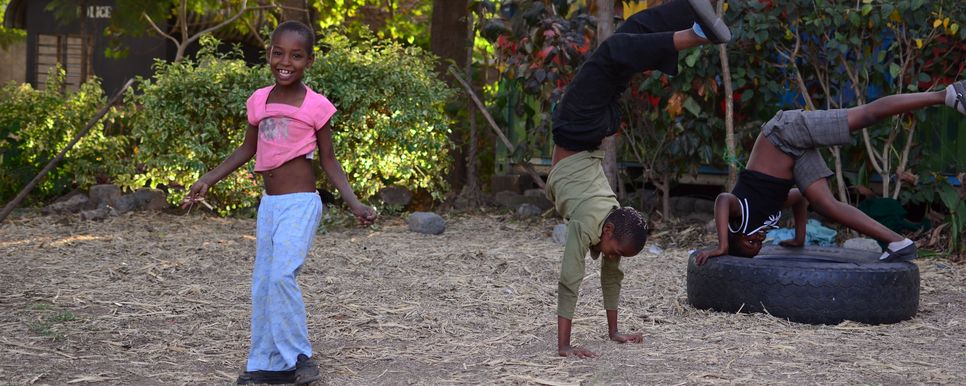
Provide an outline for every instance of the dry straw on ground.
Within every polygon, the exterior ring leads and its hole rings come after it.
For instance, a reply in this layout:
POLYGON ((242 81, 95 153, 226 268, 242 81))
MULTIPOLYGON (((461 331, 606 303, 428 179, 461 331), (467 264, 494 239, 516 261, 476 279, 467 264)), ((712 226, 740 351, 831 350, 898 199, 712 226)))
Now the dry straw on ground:
MULTIPOLYGON (((450 217, 447 232, 437 237, 410 233, 400 220, 386 220, 376 229, 345 229, 319 235, 300 276, 313 342, 327 384, 566 384, 802 383, 965 383, 966 375, 966 267, 941 260, 918 261, 922 274, 921 310, 915 319, 894 325, 872 326, 850 323, 833 326, 800 325, 764 315, 735 315, 695 310, 686 303, 685 284, 686 252, 701 231, 659 233, 649 242, 665 249, 660 255, 645 253, 622 262, 626 272, 620 315, 622 330, 645 333, 644 344, 622 345, 608 342, 600 296, 598 262, 590 261, 575 322, 574 341, 600 353, 599 359, 580 360, 555 356, 556 279, 562 248, 548 240, 552 223, 522 223, 505 216, 450 217)), ((249 285, 254 245, 254 221, 196 216, 136 214, 95 222, 30 215, 11 219, 0 228, 0 384, 127 384, 131 385, 230 384, 243 366, 248 345, 249 285)))

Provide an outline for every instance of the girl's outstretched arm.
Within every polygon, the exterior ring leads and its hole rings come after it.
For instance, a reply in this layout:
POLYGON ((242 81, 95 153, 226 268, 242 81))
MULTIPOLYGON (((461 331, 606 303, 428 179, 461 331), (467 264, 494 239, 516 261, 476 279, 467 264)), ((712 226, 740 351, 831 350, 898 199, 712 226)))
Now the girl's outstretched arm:
POLYGON ((182 203, 182 208, 186 208, 195 202, 202 200, 206 194, 208 189, 226 176, 234 171, 246 163, 255 155, 257 147, 257 126, 249 125, 246 131, 244 140, 241 146, 237 149, 227 158, 223 162, 200 178, 191 186, 182 203))
POLYGON ((369 225, 376 219, 376 212, 370 207, 365 205, 358 199, 350 185, 343 169, 335 154, 332 142, 332 131, 328 123, 324 127, 316 132, 317 143, 320 154, 320 165, 330 181, 339 191, 343 200, 347 203, 353 213, 363 225, 369 225))

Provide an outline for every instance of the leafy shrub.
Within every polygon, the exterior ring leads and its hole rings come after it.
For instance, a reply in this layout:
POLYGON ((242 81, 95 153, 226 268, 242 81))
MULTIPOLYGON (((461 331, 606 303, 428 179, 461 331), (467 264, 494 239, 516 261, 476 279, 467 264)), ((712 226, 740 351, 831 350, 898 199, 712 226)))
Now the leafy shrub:
MULTIPOLYGON (((447 122, 441 104, 452 92, 433 76, 431 56, 416 48, 406 48, 394 43, 380 43, 373 40, 351 43, 344 36, 332 34, 322 40, 323 49, 307 76, 306 83, 330 99, 339 110, 332 122, 335 149, 354 189, 363 198, 387 184, 398 184, 413 188, 425 188, 439 196, 443 186, 443 172, 448 163, 447 122)), ((273 83, 267 65, 247 66, 236 52, 224 54, 215 53, 216 40, 207 38, 196 59, 173 63, 157 62, 153 79, 141 79, 140 92, 128 94, 128 106, 137 110, 131 135, 138 139, 135 158, 139 171, 118 179, 127 188, 163 185, 174 187, 187 186, 226 158, 242 143, 247 125, 245 102, 254 90, 273 83)), ((209 195, 224 214, 254 204, 261 190, 252 173, 251 163, 227 177, 210 191, 209 195)), ((174 188, 169 195, 170 202, 180 201, 186 191, 174 188)))
MULTIPOLYGON (((9 84, 0 88, 0 200, 7 201, 17 194, 50 160, 54 158, 87 123, 105 103, 105 96, 97 79, 88 80, 76 91, 65 94, 60 93, 65 78, 64 71, 58 68, 52 71, 45 90, 37 90, 26 84, 9 84)), ((125 167, 124 156, 128 142, 126 136, 105 136, 104 127, 117 121, 120 112, 113 110, 92 128, 34 190, 31 197, 41 201, 63 194, 76 187, 85 188, 97 182, 96 180, 117 173, 125 167)))
MULTIPOLYGON (((217 42, 207 38, 196 60, 187 59, 176 63, 156 61, 153 79, 139 79, 139 92, 126 95, 129 109, 135 111, 131 136, 137 139, 134 158, 138 168, 136 172, 118 177, 118 183, 124 187, 132 189, 147 185, 154 187, 162 184, 169 187, 188 186, 225 159, 242 143, 247 126, 245 103, 252 91, 270 82, 269 74, 260 67, 251 68, 235 53, 219 54, 214 52, 217 42)), ((221 181, 208 194, 224 214, 256 203, 260 189, 252 173, 253 161, 245 168, 241 168, 221 181)), ((183 189, 170 189, 168 197, 172 203, 180 201, 185 193, 183 189)))
POLYGON ((454 93, 433 72, 433 58, 423 50, 390 42, 380 42, 373 39, 351 42, 344 35, 324 34, 316 62, 308 72, 306 81, 314 89, 327 96, 340 111, 333 119, 334 147, 355 190, 362 196, 372 195, 384 185, 396 184, 414 188, 425 188, 439 198, 444 187, 445 168, 450 164, 447 137, 449 121, 443 111, 443 102, 454 93))

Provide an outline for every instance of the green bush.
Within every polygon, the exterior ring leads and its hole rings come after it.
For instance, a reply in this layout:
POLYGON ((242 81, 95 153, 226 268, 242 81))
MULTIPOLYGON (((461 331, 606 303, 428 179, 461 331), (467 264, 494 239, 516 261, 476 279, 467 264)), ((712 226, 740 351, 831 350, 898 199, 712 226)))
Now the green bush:
MULTIPOLYGON (((335 149, 353 187, 361 197, 369 196, 386 184, 397 184, 413 188, 425 188, 438 197, 442 195, 444 170, 449 163, 446 135, 449 123, 442 111, 442 104, 452 93, 433 73, 433 59, 422 50, 369 40, 352 44, 342 35, 330 35, 322 40, 323 47, 306 78, 307 84, 330 99, 340 111, 332 119, 335 149)), ((217 42, 209 38, 196 59, 173 63, 157 62, 153 79, 141 79, 140 92, 128 94, 127 102, 134 113, 132 136, 138 139, 134 156, 139 171, 118 178, 126 188, 163 185, 176 188, 190 185, 202 174, 216 166, 241 144, 247 125, 245 102, 254 90, 272 84, 267 65, 247 66, 237 53, 218 54, 213 50, 217 42)), ((214 187, 208 195, 224 214, 254 204, 261 190, 252 173, 253 166, 252 161, 214 187)), ((170 202, 181 201, 184 189, 171 189, 170 202)))
POLYGON ((443 111, 443 104, 454 92, 438 79, 433 69, 433 58, 423 50, 390 42, 378 42, 372 39, 352 43, 344 35, 326 34, 320 42, 322 46, 315 63, 307 74, 307 83, 314 89, 327 96, 339 110, 333 119, 334 145, 339 158, 355 190, 362 196, 371 195, 382 186, 393 184, 426 189, 439 198, 445 188, 444 172, 450 163, 447 138, 449 121, 443 111))
MULTIPOLYGON (((50 160, 54 158, 103 106, 106 99, 98 79, 92 79, 85 83, 76 91, 64 94, 60 92, 64 81, 64 72, 59 68, 52 71, 45 90, 37 90, 26 84, 9 84, 0 88, 0 200, 7 201, 16 195, 50 160)), ((124 169, 126 164, 124 160, 128 142, 126 136, 105 136, 104 127, 116 122, 120 116, 119 111, 113 110, 94 126, 32 192, 31 199, 42 201, 61 195, 74 188, 85 188, 124 169)))
MULTIPOLYGON (((225 159, 242 143, 247 126, 245 103, 252 91, 270 82, 269 74, 261 68, 248 67, 235 53, 219 54, 213 52, 216 42, 206 40, 197 60, 186 59, 178 63, 156 62, 153 79, 139 79, 138 93, 128 93, 126 100, 130 110, 134 111, 131 136, 137 139, 134 158, 138 171, 118 177, 118 183, 127 189, 163 185, 176 188, 189 185, 225 159)), ((242 168, 225 178, 209 192, 209 196, 222 213, 253 205, 260 191, 257 181, 252 174, 253 161, 246 168, 242 168)), ((170 189, 168 197, 171 203, 179 202, 185 193, 184 189, 170 189)))

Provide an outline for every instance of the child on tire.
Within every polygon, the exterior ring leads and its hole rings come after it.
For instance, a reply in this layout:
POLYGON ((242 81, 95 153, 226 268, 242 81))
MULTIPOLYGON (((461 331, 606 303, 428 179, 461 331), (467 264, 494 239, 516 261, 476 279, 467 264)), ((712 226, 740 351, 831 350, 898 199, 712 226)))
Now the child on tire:
POLYGON ((647 237, 647 227, 642 215, 633 208, 621 208, 603 172, 601 162, 604 152, 598 149, 603 139, 615 133, 620 123, 618 99, 635 73, 656 69, 672 75, 677 73, 678 51, 704 44, 727 42, 731 38, 730 30, 716 15, 709 0, 676 0, 635 14, 619 27, 614 34, 602 43, 582 66, 568 87, 553 116, 553 138, 555 143, 551 169, 546 186, 548 198, 555 203, 556 211, 568 221, 566 242, 558 287, 558 352, 559 356, 593 357, 597 355, 587 349, 571 346, 571 329, 579 288, 585 273, 585 256, 589 250, 594 260, 603 254, 601 266, 601 283, 610 339, 619 343, 644 341, 641 334, 623 334, 617 330, 617 309, 623 274, 620 268, 620 257, 634 256, 642 249, 647 237))
POLYGON ((217 167, 192 184, 182 207, 201 200, 211 186, 256 156, 255 171, 261 174, 265 184, 257 215, 256 254, 252 278, 251 346, 245 371, 238 377, 237 384, 267 384, 290 383, 305 385, 321 379, 317 363, 311 359, 312 349, 308 334, 304 304, 296 278, 315 236, 321 217, 323 206, 316 188, 316 178, 311 162, 316 146, 319 150, 321 166, 361 224, 369 224, 377 217, 373 209, 361 203, 355 195, 333 150, 330 120, 336 109, 327 99, 302 83, 304 72, 314 61, 314 31, 302 23, 286 20, 271 35, 268 60, 276 84, 255 91, 247 102, 249 124, 242 145, 217 167))
POLYGON ((892 116, 914 111, 928 106, 945 104, 966 115, 966 81, 960 81, 947 86, 943 91, 890 95, 861 106, 845 109, 821 111, 780 111, 769 121, 764 124, 751 152, 746 169, 742 171, 732 192, 719 194, 715 203, 715 222, 718 238, 718 248, 700 251, 696 255, 696 263, 701 266, 710 258, 728 253, 735 256, 752 257, 760 252, 766 229, 777 227, 783 208, 792 208, 795 222, 795 238, 780 242, 782 246, 801 247, 804 243, 808 203, 822 215, 888 245, 879 259, 886 262, 911 260, 917 258, 917 249, 914 243, 872 219, 856 208, 835 199, 830 190, 826 178, 833 174, 828 168, 816 147, 850 144, 851 133, 892 116))

